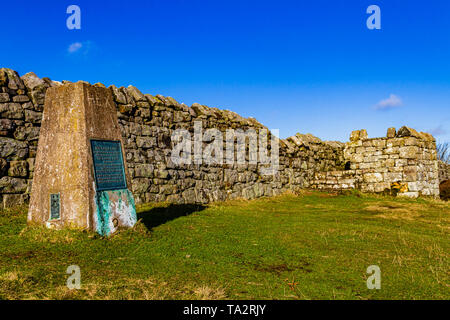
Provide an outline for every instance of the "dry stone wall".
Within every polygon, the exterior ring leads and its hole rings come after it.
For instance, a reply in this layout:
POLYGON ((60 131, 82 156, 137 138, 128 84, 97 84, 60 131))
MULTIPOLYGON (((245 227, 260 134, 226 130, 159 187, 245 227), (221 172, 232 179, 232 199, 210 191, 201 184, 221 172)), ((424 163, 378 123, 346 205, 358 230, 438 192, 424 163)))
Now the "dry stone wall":
POLYGON ((409 197, 428 196, 438 197, 439 193, 439 171, 436 153, 436 145, 435 140, 430 134, 417 131, 403 126, 398 132, 393 128, 389 128, 386 137, 380 138, 368 138, 366 130, 360 130, 352 132, 349 142, 344 145, 344 158, 346 162, 346 167, 344 171, 318 172, 316 176, 316 188, 323 188, 330 187, 336 189, 356 188, 364 192, 387 192, 409 197))
MULTIPOLYGON (((143 95, 135 87, 119 88, 112 86, 113 94, 119 110, 118 114, 123 136, 126 140, 126 155, 133 182, 132 190, 138 202, 168 201, 179 203, 201 203, 240 198, 248 199, 279 194, 287 190, 297 190, 308 187, 315 171, 333 168, 343 159, 342 148, 337 148, 332 144, 325 143, 310 135, 299 135, 286 141, 280 141, 279 162, 279 171, 273 176, 261 175, 261 164, 249 164, 248 153, 249 146, 247 141, 246 146, 247 164, 241 165, 236 163, 230 164, 175 165, 171 160, 171 153, 175 144, 171 139, 174 130, 187 129, 194 135, 194 123, 201 123, 203 133, 209 128, 216 128, 222 133, 224 147, 226 143, 226 131, 230 129, 247 131, 253 128, 258 135, 260 130, 267 129, 253 118, 245 119, 233 112, 196 104, 189 107, 178 103, 170 97, 143 95), (296 141, 296 144, 288 141, 296 141)), ((203 141, 202 150, 207 148, 208 143, 203 141)))
POLYGON ((450 163, 446 163, 442 161, 439 161, 439 182, 441 183, 445 181, 450 180, 450 163))
MULTIPOLYGON (((194 137, 196 124, 200 124, 203 133, 212 128, 217 129, 222 133, 224 147, 230 140, 225 133, 231 129, 259 133, 268 129, 253 118, 246 119, 231 111, 194 104, 190 107, 179 103, 172 98, 156 95, 143 94, 133 86, 119 88, 111 86, 126 151, 126 156, 132 181, 132 190, 137 202, 167 201, 177 203, 207 203, 213 201, 241 198, 247 199, 276 195, 289 190, 296 191, 305 188, 328 189, 346 189, 355 188, 370 192, 394 191, 408 196, 428 195, 435 196, 439 194, 438 179, 439 171, 434 140, 431 136, 405 127, 396 132, 391 128, 386 138, 368 139, 365 130, 353 132, 349 143, 322 140, 310 134, 299 134, 283 140, 274 138, 279 146, 279 167, 274 175, 262 175, 261 170, 267 166, 260 163, 250 164, 248 153, 249 141, 232 141, 236 148, 246 148, 246 164, 237 164, 235 160, 230 164, 219 163, 207 164, 175 164, 170 157, 177 141, 173 141, 173 134, 178 129, 185 129, 194 137)), ((5 207, 17 205, 28 201, 32 186, 33 172, 46 89, 64 84, 47 78, 40 79, 33 72, 20 77, 14 70, 0 68, 0 199, 5 207)), ((213 141, 204 138, 200 150, 207 150, 213 141)), ((267 152, 271 153, 269 133, 267 152)))

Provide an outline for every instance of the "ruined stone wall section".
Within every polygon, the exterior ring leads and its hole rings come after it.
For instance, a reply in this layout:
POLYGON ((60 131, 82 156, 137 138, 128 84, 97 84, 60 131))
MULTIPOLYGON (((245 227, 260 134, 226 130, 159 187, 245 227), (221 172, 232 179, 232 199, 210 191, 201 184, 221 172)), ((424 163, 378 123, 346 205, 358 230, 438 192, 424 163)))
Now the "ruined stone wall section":
POLYGON ((364 192, 387 192, 409 197, 428 196, 439 197, 439 171, 436 153, 436 145, 435 140, 430 134, 419 132, 403 126, 397 133, 394 127, 388 129, 387 137, 379 138, 368 138, 366 130, 353 131, 349 142, 345 144, 344 154, 347 170, 342 171, 320 172, 316 173, 315 187, 321 189, 327 188, 332 189, 341 189, 356 188, 364 192))
MULTIPOLYGON (((273 176, 261 176, 260 165, 217 164, 211 165, 203 164, 175 165, 170 158, 174 143, 171 138, 175 129, 187 129, 193 135, 195 121, 201 121, 202 129, 215 128, 223 133, 225 147, 227 129, 253 129, 257 132, 268 129, 253 118, 246 119, 231 111, 212 108, 195 103, 190 107, 179 103, 170 97, 145 95, 133 86, 119 88, 111 86, 126 151, 126 157, 132 181, 131 189, 137 202, 169 201, 176 203, 201 203, 240 198, 249 199, 280 194, 288 190, 295 191, 305 188, 330 189, 343 189, 356 188, 369 192, 379 192, 398 187, 403 194, 413 196, 438 194, 438 166, 434 139, 430 136, 407 128, 392 135, 392 129, 386 138, 368 139, 365 131, 356 131, 352 133, 351 141, 347 143, 324 141, 310 134, 299 134, 279 141, 279 171, 273 176), (397 181, 401 187, 392 184, 397 181)), ((46 89, 64 84, 46 78, 40 79, 33 72, 20 77, 14 70, 0 68, 0 198, 5 208, 29 201, 35 160, 46 89)), ((211 142, 203 142, 203 150, 211 142)))
POLYGON ((438 161, 439 165, 439 182, 441 183, 445 181, 450 180, 450 163, 446 163, 442 161, 438 161))

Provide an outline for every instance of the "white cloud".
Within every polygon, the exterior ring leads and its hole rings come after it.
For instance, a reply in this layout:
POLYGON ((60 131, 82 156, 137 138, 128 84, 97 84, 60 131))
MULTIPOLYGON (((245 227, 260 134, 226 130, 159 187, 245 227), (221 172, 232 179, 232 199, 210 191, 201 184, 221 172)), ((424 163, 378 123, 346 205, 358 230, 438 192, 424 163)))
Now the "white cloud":
POLYGON ((397 107, 399 107, 403 105, 403 103, 400 97, 399 97, 394 94, 390 94, 389 98, 379 101, 375 108, 378 110, 384 110, 391 109, 397 107))
POLYGON ((68 52, 70 53, 74 53, 81 49, 83 46, 83 44, 79 42, 74 42, 76 43, 72 43, 68 48, 68 52))
POLYGON ((444 129, 442 125, 438 125, 440 126, 434 128, 434 129, 429 130, 432 135, 435 136, 445 135, 447 133, 445 129, 444 129))

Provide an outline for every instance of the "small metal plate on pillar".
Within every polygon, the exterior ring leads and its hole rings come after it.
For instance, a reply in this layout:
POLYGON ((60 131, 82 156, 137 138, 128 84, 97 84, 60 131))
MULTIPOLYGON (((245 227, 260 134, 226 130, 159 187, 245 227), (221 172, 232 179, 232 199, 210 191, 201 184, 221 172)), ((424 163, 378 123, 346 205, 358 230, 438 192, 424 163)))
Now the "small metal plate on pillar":
POLYGON ((91 140, 91 146, 93 158, 94 169, 96 186, 97 186, 97 191, 127 189, 127 185, 126 180, 122 150, 120 141, 91 140))
POLYGON ((56 220, 60 219, 60 194, 58 193, 56 194, 50 194, 50 220, 56 220))

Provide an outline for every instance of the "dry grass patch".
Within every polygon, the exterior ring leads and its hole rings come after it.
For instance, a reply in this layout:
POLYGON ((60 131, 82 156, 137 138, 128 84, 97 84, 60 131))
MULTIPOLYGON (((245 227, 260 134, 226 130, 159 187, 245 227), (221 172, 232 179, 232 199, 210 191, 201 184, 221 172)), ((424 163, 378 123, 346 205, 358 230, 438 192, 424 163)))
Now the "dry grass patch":
POLYGON ((19 278, 19 273, 16 271, 10 271, 12 272, 7 272, 0 275, 0 281, 17 281, 19 278))
POLYGON ((199 300, 218 300, 225 299, 226 297, 224 289, 219 287, 220 288, 213 288, 206 286, 202 286, 194 290, 194 299, 199 300))
POLYGON ((416 221, 423 216, 420 211, 423 209, 423 205, 409 203, 391 202, 377 202, 369 205, 364 208, 367 211, 374 214, 373 218, 381 218, 386 219, 399 220, 416 221))
POLYGON ((76 241, 80 239, 85 231, 78 229, 72 229, 56 230, 47 228, 44 226, 31 225, 25 227, 18 235, 25 240, 33 241, 39 243, 48 243, 57 244, 55 243, 64 244, 72 244, 76 241))

